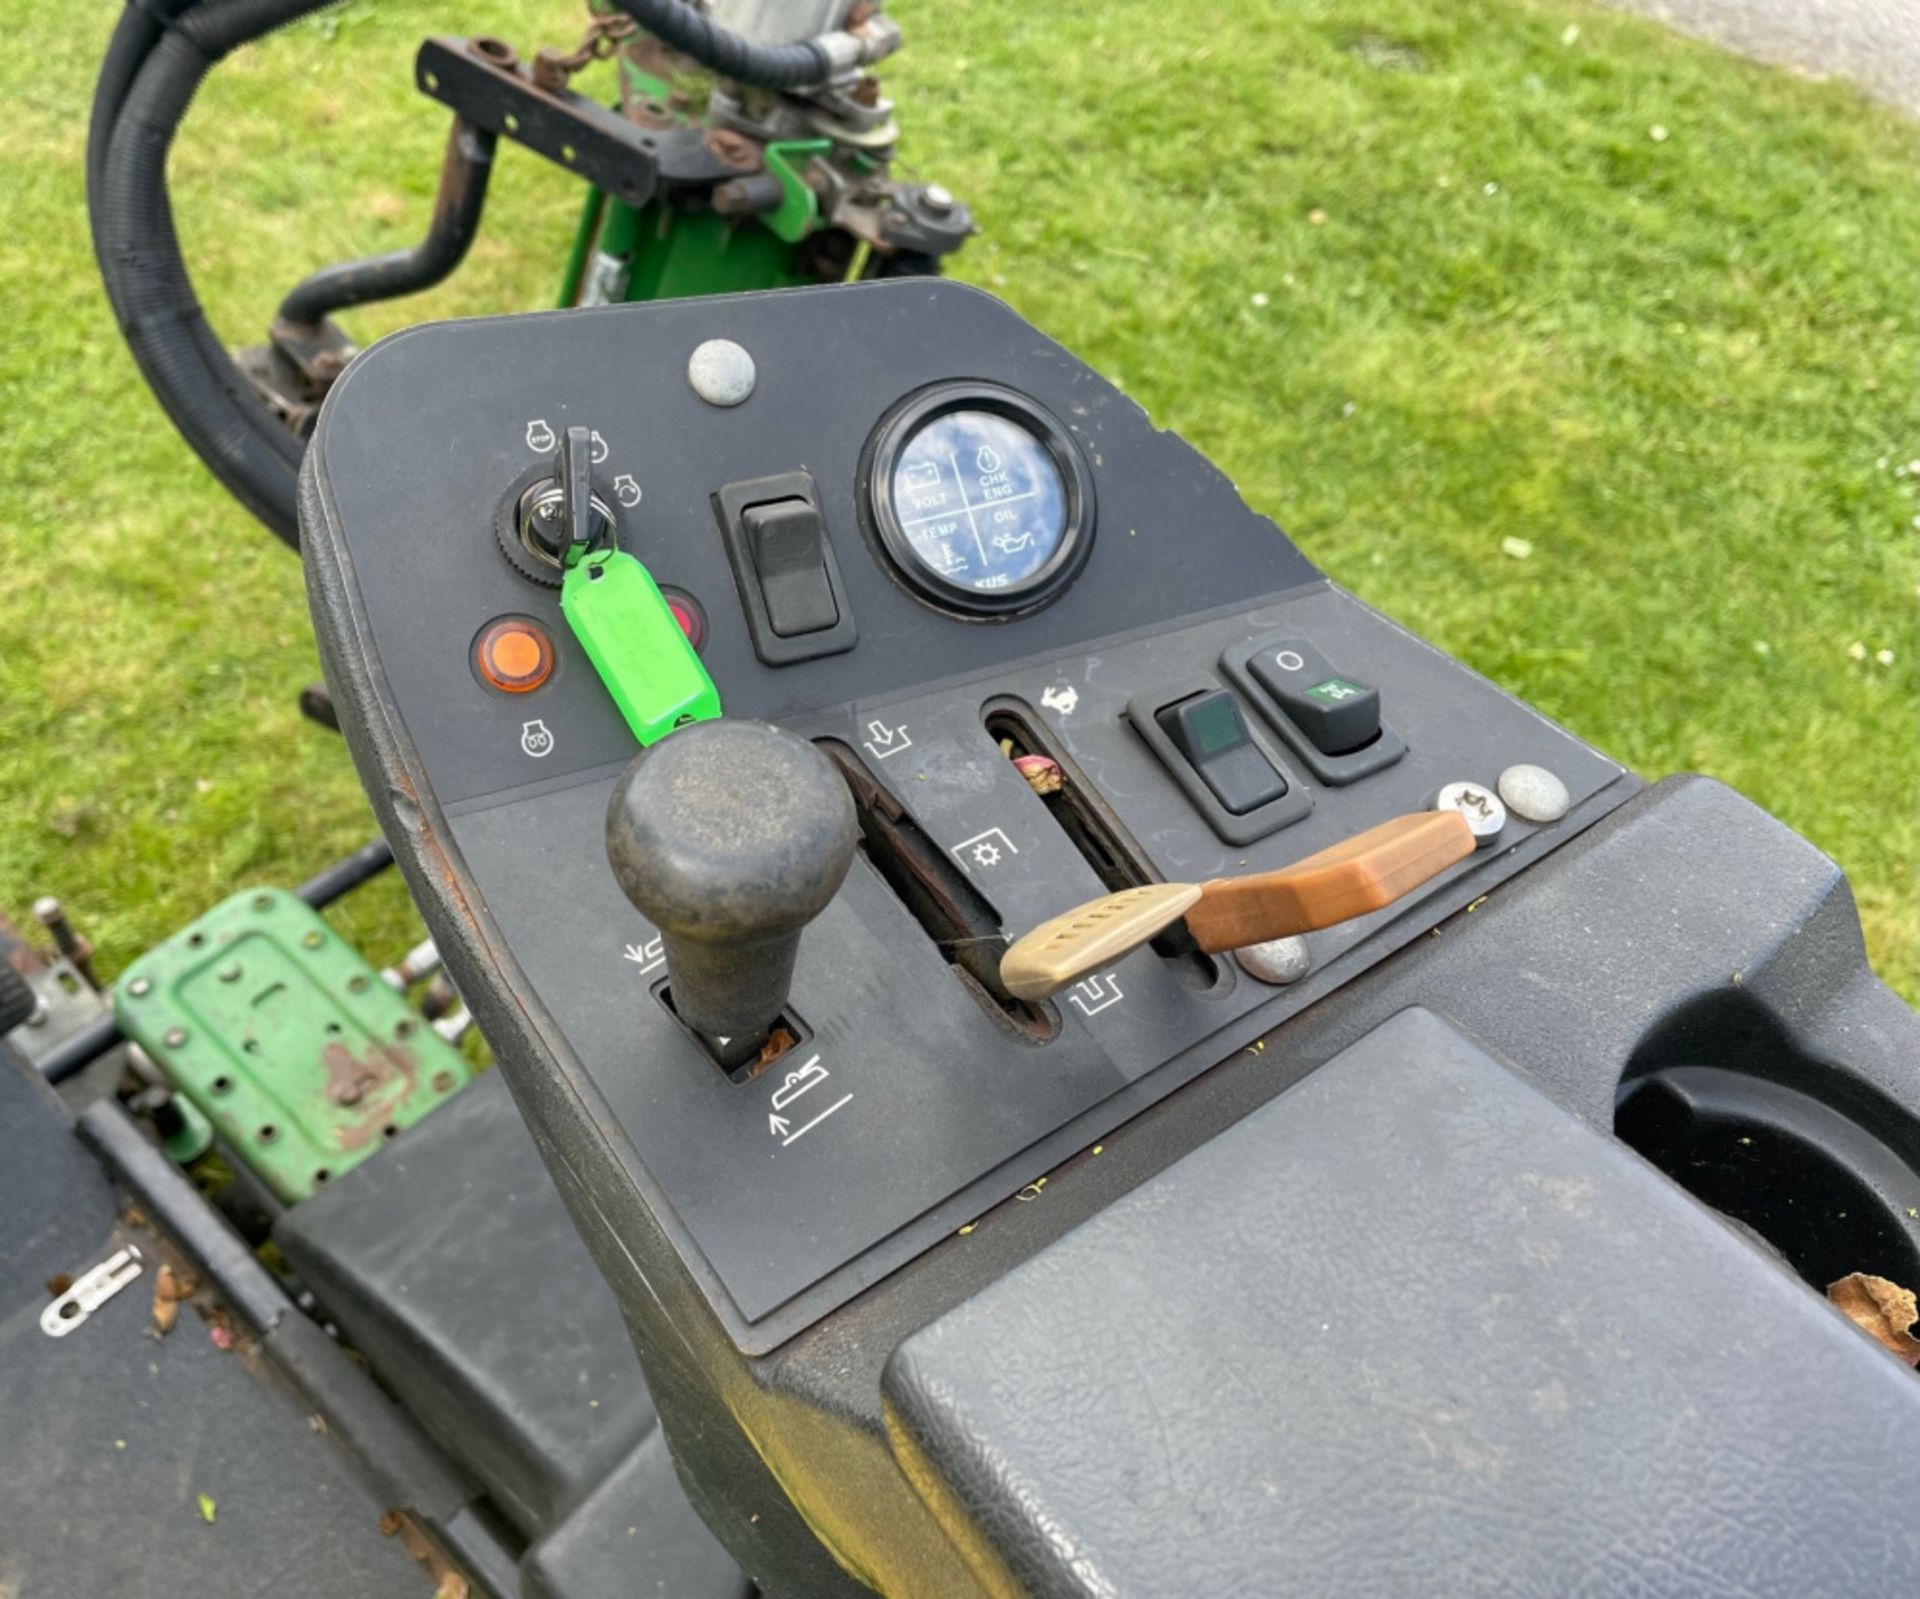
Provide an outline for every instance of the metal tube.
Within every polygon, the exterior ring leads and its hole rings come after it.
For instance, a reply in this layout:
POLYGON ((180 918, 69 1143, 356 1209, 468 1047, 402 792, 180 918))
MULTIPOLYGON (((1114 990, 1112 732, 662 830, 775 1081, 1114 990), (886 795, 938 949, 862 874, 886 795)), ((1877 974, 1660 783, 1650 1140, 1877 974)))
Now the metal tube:
MULTIPOLYGON (((299 898, 317 910, 324 909, 392 864, 392 850, 384 839, 376 840, 324 870, 295 890, 299 898)), ((114 1018, 109 1012, 52 1048, 37 1063, 43 1078, 56 1085, 77 1074, 115 1045, 122 1035, 114 1018)))
POLYGON ((326 267, 308 277, 286 296, 277 313, 276 328, 283 324, 312 332, 326 317, 346 307, 408 295, 439 283, 458 267, 477 233, 484 207, 497 136, 455 117, 450 130, 430 227, 425 239, 413 249, 326 267))
POLYGON ((394 859, 391 848, 384 839, 376 839, 350 855, 328 867, 295 890, 297 896, 315 910, 322 910, 390 866, 394 859))

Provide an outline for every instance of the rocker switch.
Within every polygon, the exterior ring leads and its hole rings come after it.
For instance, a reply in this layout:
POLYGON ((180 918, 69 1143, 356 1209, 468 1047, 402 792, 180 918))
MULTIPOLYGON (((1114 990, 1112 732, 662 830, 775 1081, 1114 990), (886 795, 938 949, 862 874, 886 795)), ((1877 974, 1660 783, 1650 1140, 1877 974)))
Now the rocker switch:
POLYGON ((1288 784, 1251 737, 1238 702, 1229 690, 1217 690, 1188 698, 1156 712, 1156 722, 1227 812, 1238 817, 1286 796, 1288 784))
POLYGON ((841 619, 827 565, 825 530, 819 511, 810 501, 795 497, 747 507, 742 516, 747 545, 772 632, 783 638, 819 632, 834 627, 841 619))

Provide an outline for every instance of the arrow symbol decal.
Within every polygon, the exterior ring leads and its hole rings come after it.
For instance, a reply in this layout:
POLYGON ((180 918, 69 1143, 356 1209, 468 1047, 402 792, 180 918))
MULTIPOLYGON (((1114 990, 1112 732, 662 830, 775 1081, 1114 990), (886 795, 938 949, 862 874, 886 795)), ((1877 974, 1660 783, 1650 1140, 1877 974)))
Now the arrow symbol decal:
POLYGON ((769 1129, 771 1136, 782 1137, 788 1133, 790 1126, 788 1120, 776 1114, 769 1114, 769 1129))

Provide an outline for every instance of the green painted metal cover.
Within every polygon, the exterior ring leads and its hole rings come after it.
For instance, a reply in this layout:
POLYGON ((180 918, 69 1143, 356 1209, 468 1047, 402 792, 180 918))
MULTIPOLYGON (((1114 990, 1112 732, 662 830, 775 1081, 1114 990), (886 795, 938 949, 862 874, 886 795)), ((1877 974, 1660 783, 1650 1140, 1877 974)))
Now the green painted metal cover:
POLYGON ((453 1094, 471 1077, 472 1068, 368 962, 297 896, 279 889, 252 889, 232 897, 138 960, 114 986, 114 1013, 123 1032, 143 1047, 213 1124, 232 1150, 286 1203, 297 1203, 453 1094))

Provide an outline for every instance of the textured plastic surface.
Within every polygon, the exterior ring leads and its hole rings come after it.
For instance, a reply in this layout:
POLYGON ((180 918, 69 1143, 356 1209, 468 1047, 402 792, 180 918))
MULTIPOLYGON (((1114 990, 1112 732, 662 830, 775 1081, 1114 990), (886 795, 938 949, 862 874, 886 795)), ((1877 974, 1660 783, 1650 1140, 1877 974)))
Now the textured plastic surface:
MULTIPOLYGON (((627 1316, 693 1502, 748 1573, 782 1595, 969 1594, 981 1585, 884 1443, 879 1372, 899 1342, 1282 1091, 1411 1002, 1461 1022, 1590 1126, 1609 1127, 1620 1073, 1675 1012, 1705 1005, 1705 1029, 1746 1036, 1745 1006, 1773 1014, 1819 1094, 1912 1144, 1916 1018, 1868 974, 1845 885, 1829 861, 1722 787, 1682 781, 1641 797, 1613 765, 1325 582, 1178 440, 1155 433, 1125 399, 1002 309, 951 285, 897 285, 436 330, 368 354, 337 390, 302 483, 308 571, 323 650, 355 755, 423 908, 495 1046, 570 1210, 627 1316), (1310 937, 1314 970, 1282 994, 1245 981, 1197 994, 1172 963, 1143 950, 1115 971, 1122 998, 1091 1018, 1064 1003, 1060 1039, 1014 1050, 897 901, 858 863, 800 963, 795 997, 821 1037, 821 1066, 862 1096, 821 1126, 861 1129, 820 1158, 820 1134, 769 1150, 769 1081, 743 1092, 640 1019, 650 930, 626 923, 604 868, 556 842, 591 833, 628 742, 623 726, 606 746, 563 672, 548 697, 559 748, 537 764, 517 754, 520 724, 447 690, 441 642, 523 602, 498 558, 460 570, 473 586, 423 609, 432 544, 483 520, 526 418, 564 403, 670 438, 647 489, 649 564, 705 599, 715 624, 708 658, 731 706, 842 740, 1009 930, 1020 931, 1106 887, 1003 758, 982 716, 1006 704, 1111 806, 1120 846, 1175 880, 1283 865, 1421 803, 1442 783, 1528 761, 1565 777, 1576 804, 1553 826, 1511 822, 1500 839, 1388 914, 1310 937), (884 396, 964 370, 1017 381, 1066 419, 1100 475, 1105 532, 1082 578, 1041 615, 983 627, 941 619, 846 550, 860 648, 772 672, 757 665, 722 558, 689 510, 720 481, 808 464, 835 532, 856 525, 860 407, 816 403, 827 364, 841 394, 884 396), (1380 692, 1407 752, 1250 849, 1224 848, 1120 714, 1140 684, 1197 675, 1217 686, 1229 649, 1284 629, 1380 692), (753 402, 724 417, 633 379, 719 332, 746 343, 764 374, 753 402), (383 417, 444 428, 450 463, 422 497, 380 472, 383 417), (1067 1121, 1037 1096, 1080 1067, 1088 1041, 1121 1067, 1122 1085, 1067 1121), (818 1281, 758 1323, 742 1323, 729 1283, 818 1281), (470 375, 499 338, 492 367, 527 379, 488 397, 470 375), (382 537, 388 501, 421 541, 382 537), (637 1008, 605 1003, 622 974, 637 1008), (1025 1203, 993 1204, 1042 1174, 1025 1203)), ((1266 1386, 1285 1387, 1289 1350, 1267 1350, 1266 1386)), ((1178 1475, 1141 1456, 1143 1495, 1178 1475)))
POLYGON ((489 1071, 437 1115, 279 1220, 274 1238, 327 1311, 450 1457, 471 1470, 521 1534, 536 1537, 656 1426, 652 1406, 617 1307, 573 1229, 502 1080, 489 1071))
POLYGON ((1319 968, 1350 976, 1421 934, 1445 906, 1484 892, 1624 798, 1634 785, 1614 764, 1332 587, 1216 470, 1112 387, 994 301, 951 283, 903 282, 413 329, 368 352, 334 390, 310 451, 307 558, 322 649, 356 759, 430 921, 444 902, 455 975, 551 1018, 538 1046, 495 1048, 520 1094, 552 1087, 592 1110, 586 1145, 568 1151, 604 1190, 648 1207, 739 1345, 764 1351, 1307 1003, 1304 993, 1223 979, 1206 988, 1150 950, 1131 955, 1058 996, 1056 1037, 1038 1046, 982 1000, 866 857, 802 941, 790 996, 818 1073, 803 1098, 775 1103, 783 1082, 729 1083, 657 998, 665 946, 613 882, 597 833, 632 738, 566 644, 551 684, 511 705, 472 682, 463 652, 486 619, 553 603, 499 559, 487 533, 498 498, 527 466, 529 421, 597 426, 608 444, 597 493, 631 472, 647 491, 622 531, 656 576, 700 598, 711 620, 704 658, 732 713, 841 743, 985 902, 1008 940, 1108 887, 1000 750, 985 708, 1009 702, 1082 776, 1148 875, 1179 881, 1278 868, 1423 803, 1442 782, 1528 760, 1560 772, 1579 802, 1555 827, 1520 826, 1400 904, 1319 936, 1319 968), (1102 526, 1079 577, 1042 611, 988 624, 945 615, 903 588, 876 547, 846 541, 870 511, 861 450, 899 398, 961 374, 994 379, 1060 418, 1096 480, 1102 526), (1282 626, 1374 683, 1413 747, 1391 768, 1335 792, 1293 784, 1284 827, 1240 846, 1216 836, 1125 713, 1131 692, 1158 682, 1219 689, 1222 654, 1282 626), (772 668, 757 656, 710 503, 726 484, 806 468, 836 538, 856 648, 772 668), (717 411, 671 378, 700 340, 723 334, 750 350, 760 379, 748 404, 717 411), (393 438, 428 433, 402 469, 393 438), (460 951, 477 938, 488 954, 467 972, 460 951), (537 753, 522 738, 533 715, 547 736, 537 753))
POLYGON ((1920 1589, 1920 1384, 1813 1295, 1627 1150, 1583 1125, 1430 1013, 1413 1009, 1385 1023, 1326 1067, 900 1347, 884 1379, 895 1446, 984 1579, 1041 1599, 1137 1594, 1657 1594, 1792 1599, 1920 1589))
POLYGON ((272 1363, 215 1347, 191 1305, 167 1338, 151 1338, 151 1276, 105 1302, 71 1336, 50 1340, 37 1325, 49 1277, 79 1274, 131 1241, 157 1261, 165 1248, 152 1232, 118 1223, 119 1197, 50 1089, 0 1042, 0 1121, 11 1141, 0 1171, 0 1469, 0 1591, 30 1596, 325 1594, 330 1599, 430 1599, 434 1583, 377 1524, 386 1505, 368 1490, 340 1442, 311 1426, 312 1407, 283 1382, 272 1363), (210 1520, 197 1507, 202 1492, 214 1505, 210 1520))
POLYGON ((411 1125, 467 1082, 471 1069, 319 914, 285 890, 255 889, 233 896, 139 959, 114 987, 115 1017, 122 1031, 146 1050, 280 1199, 292 1204, 364 1159, 394 1130, 411 1125))

